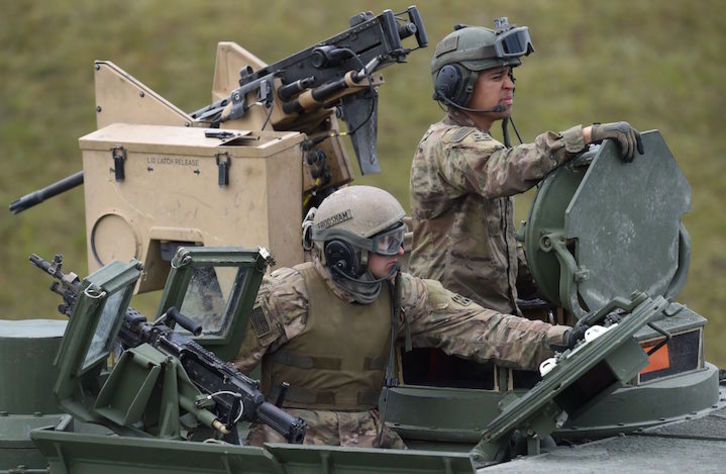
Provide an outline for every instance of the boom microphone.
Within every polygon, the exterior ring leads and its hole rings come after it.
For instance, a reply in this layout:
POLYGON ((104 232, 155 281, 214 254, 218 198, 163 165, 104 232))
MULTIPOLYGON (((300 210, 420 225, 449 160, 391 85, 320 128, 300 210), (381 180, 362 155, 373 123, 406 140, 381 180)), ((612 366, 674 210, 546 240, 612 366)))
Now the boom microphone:
POLYGON ((470 112, 485 113, 491 112, 494 113, 499 113, 503 112, 507 110, 506 106, 500 104, 492 108, 488 109, 470 108, 457 104, 450 99, 444 95, 439 93, 436 99, 441 99, 449 105, 453 106, 459 109, 470 112))

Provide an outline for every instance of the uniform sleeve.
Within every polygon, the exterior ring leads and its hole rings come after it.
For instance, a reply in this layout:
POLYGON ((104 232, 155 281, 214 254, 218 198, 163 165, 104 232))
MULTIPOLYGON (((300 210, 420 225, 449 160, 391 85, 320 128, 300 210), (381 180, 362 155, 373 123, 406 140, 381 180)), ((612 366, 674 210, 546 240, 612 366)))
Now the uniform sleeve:
POLYGON ((308 308, 308 297, 302 275, 294 269, 284 268, 274 272, 265 278, 258 293, 254 308, 247 325, 246 332, 237 357, 233 362, 236 367, 244 373, 248 373, 259 363, 266 352, 275 350, 283 344, 301 333, 307 324, 308 308))
POLYGON ((441 161, 438 166, 444 180, 459 193, 475 193, 487 198, 493 198, 512 195, 526 191, 536 184, 549 172, 570 159, 585 148, 584 138, 581 125, 577 125, 561 133, 546 132, 536 137, 533 143, 523 144, 508 149, 488 134, 472 128, 455 131, 442 137, 443 152, 438 155, 441 161))
MULTIPOLYGON (((504 367, 535 369, 542 360, 552 356, 550 344, 561 344, 568 326, 555 326, 539 321, 534 321, 511 315, 502 314, 479 306, 470 300, 447 290, 438 281, 420 279, 403 273, 401 280, 402 288, 402 304, 414 347, 436 347, 448 354, 483 362, 492 359, 504 367)), ((402 321, 399 334, 405 330, 402 321)))

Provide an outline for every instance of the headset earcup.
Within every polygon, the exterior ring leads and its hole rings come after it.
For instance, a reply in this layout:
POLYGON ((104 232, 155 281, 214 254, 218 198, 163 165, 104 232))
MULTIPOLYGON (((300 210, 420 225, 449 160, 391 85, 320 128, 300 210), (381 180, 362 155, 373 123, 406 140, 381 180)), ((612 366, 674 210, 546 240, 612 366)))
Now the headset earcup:
POLYGON ((454 105, 462 106, 466 106, 470 99, 472 94, 477 74, 465 68, 459 64, 447 64, 440 69, 435 78, 434 91, 434 99, 446 102, 453 102, 454 105))
POLYGON ((355 253, 351 245, 344 241, 339 239, 335 239, 325 242, 324 253, 327 266, 331 268, 335 267, 347 275, 354 278, 358 276, 358 266, 356 260, 355 253))
POLYGON ((434 87, 435 92, 434 97, 435 100, 440 100, 447 99, 450 101, 455 102, 454 98, 456 97, 458 88, 461 82, 461 73, 457 65, 447 64, 440 69, 436 75, 434 87))

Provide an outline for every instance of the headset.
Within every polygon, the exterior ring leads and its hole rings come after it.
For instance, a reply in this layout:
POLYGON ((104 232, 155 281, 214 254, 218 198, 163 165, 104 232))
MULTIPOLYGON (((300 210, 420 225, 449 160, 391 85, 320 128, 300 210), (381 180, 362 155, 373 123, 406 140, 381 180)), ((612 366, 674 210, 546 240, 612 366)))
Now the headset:
POLYGON ((349 243, 341 239, 331 239, 324 244, 324 253, 326 265, 331 269, 352 279, 355 279, 360 276, 360 263, 355 251, 349 243))
POLYGON ((465 106, 471 99, 476 81, 478 76, 478 72, 470 70, 457 63, 444 65, 437 73, 434 82, 434 92, 433 99, 447 104, 465 111, 476 112, 493 112, 498 113, 506 111, 506 106, 498 105, 489 109, 485 109, 469 108, 465 106))
POLYGON ((478 75, 457 63, 444 65, 438 72, 434 82, 434 100, 447 102, 455 106, 465 106, 469 101, 473 93, 475 83, 478 75))

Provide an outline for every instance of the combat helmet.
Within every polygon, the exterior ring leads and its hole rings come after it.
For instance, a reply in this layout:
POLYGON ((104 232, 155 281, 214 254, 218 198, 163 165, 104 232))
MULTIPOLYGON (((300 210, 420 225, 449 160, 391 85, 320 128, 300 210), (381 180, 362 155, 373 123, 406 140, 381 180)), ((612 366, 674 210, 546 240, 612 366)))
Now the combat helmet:
POLYGON ((528 55, 534 51, 527 26, 520 27, 509 25, 507 17, 495 19, 495 30, 478 26, 456 25, 454 31, 446 36, 437 44, 431 63, 431 71, 434 84, 434 100, 441 101, 448 105, 465 106, 470 100, 479 71, 505 66, 515 67, 521 65, 521 56, 528 55))
POLYGON ((395 255, 399 253, 406 228, 403 219, 405 212, 401 205, 390 193, 372 186, 350 186, 339 189, 326 198, 317 209, 311 210, 303 224, 303 238, 309 248, 314 243, 324 263, 336 273, 343 273, 349 277, 356 278, 365 272, 369 252, 387 255, 395 255))

